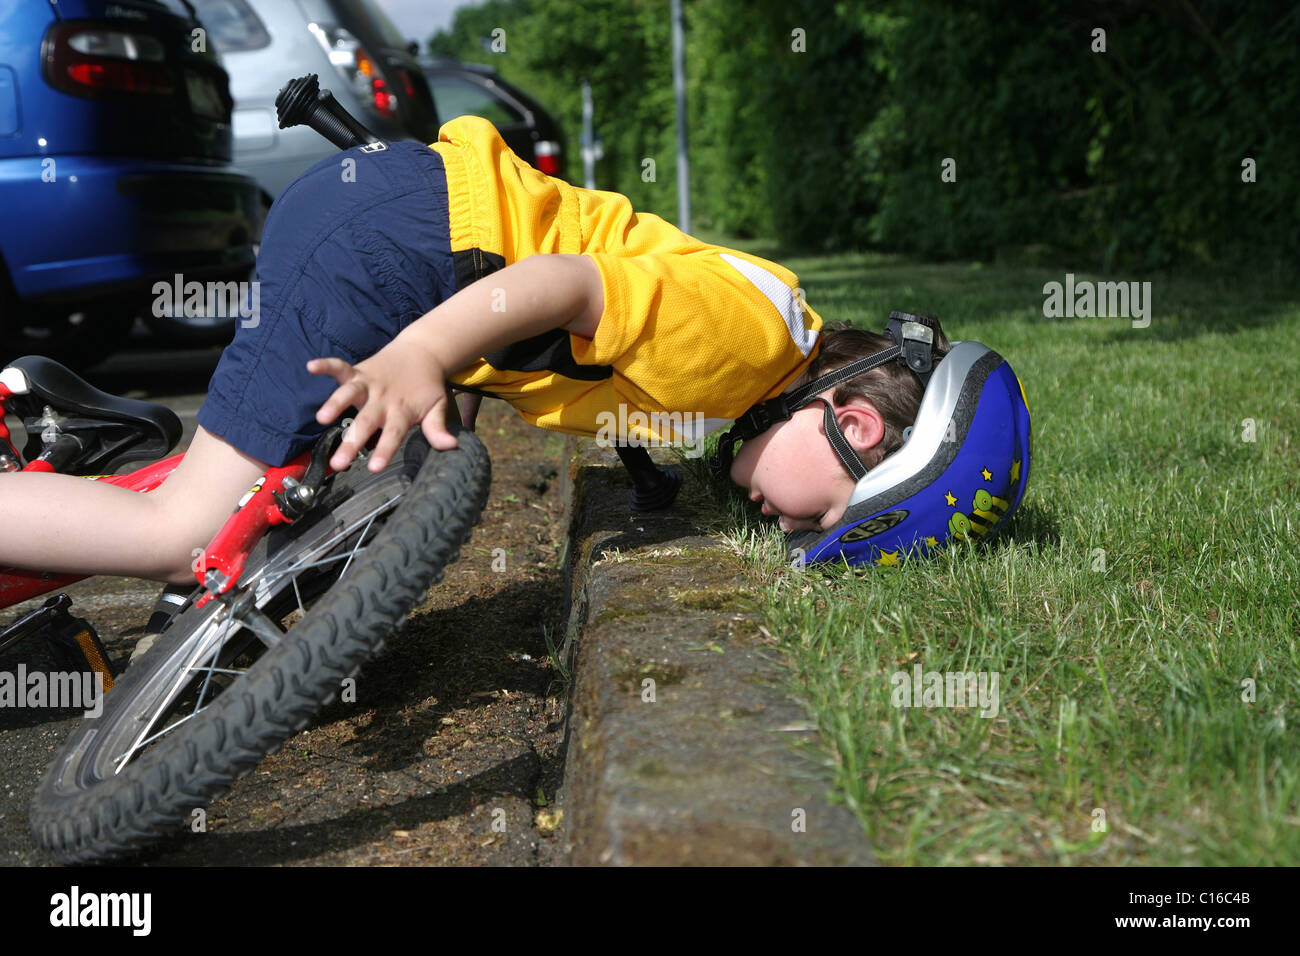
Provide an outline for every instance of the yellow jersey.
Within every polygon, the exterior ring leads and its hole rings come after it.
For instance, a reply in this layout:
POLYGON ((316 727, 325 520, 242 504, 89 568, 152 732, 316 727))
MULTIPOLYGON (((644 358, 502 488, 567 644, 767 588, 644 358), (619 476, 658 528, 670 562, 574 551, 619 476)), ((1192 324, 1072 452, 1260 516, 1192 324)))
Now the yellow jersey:
POLYGON ((447 181, 450 237, 458 289, 533 254, 564 253, 588 255, 600 271, 604 293, 603 315, 592 340, 558 329, 502 348, 448 377, 451 384, 503 398, 529 423, 551 430, 600 437, 617 421, 619 437, 664 442, 696 439, 742 415, 755 403, 779 395, 803 372, 815 354, 822 321, 807 305, 795 275, 776 263, 697 240, 657 216, 635 212, 626 196, 613 192, 581 189, 546 175, 516 157, 487 119, 464 115, 445 124, 432 148, 442 157, 447 181))

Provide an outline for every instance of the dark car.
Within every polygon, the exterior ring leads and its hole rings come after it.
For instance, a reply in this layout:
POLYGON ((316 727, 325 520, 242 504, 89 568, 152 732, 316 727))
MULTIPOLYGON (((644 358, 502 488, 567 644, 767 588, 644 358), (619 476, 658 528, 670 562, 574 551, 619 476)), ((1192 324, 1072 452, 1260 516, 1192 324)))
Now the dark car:
POLYGON ((491 67, 443 58, 424 58, 420 62, 432 90, 438 113, 443 122, 460 115, 480 116, 492 122, 513 151, 542 172, 564 179, 566 175, 566 154, 563 134, 558 123, 536 100, 503 79, 491 67))
POLYGON ((231 166, 231 101, 226 74, 185 0, 26 0, 0 4, 0 209, 0 344, 5 358, 36 351, 83 367, 106 355, 129 330, 136 315, 149 308, 158 282, 227 284, 249 278, 261 208, 255 181, 231 166))

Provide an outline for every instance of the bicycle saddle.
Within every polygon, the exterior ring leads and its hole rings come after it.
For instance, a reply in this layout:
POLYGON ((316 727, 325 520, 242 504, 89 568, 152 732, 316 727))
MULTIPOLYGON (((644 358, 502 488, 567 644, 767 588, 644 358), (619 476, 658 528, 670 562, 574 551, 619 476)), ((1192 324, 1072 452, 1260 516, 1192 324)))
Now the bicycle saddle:
POLYGON ((15 359, 6 368, 20 370, 26 380, 26 394, 12 386, 13 395, 6 404, 24 419, 29 438, 22 454, 29 460, 41 454, 42 444, 39 421, 47 404, 60 415, 58 426, 63 433, 77 435, 86 450, 78 458, 76 474, 112 473, 127 462, 164 457, 179 441, 184 430, 180 419, 172 410, 155 403, 111 395, 96 388, 59 363, 45 357, 33 355, 15 359))

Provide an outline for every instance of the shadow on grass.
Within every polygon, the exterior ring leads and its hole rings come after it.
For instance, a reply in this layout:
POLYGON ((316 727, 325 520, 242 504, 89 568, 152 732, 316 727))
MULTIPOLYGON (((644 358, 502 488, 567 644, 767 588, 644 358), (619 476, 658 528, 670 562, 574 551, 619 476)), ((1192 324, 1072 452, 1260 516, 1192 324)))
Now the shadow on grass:
POLYGON ((1010 541, 1016 544, 1033 543, 1039 551, 1055 548, 1061 540, 1060 527, 1054 512, 1046 510, 1040 506, 1022 502, 1010 519, 999 532, 999 538, 1010 541))
POLYGON ((827 320, 846 318, 862 328, 876 328, 891 309, 931 312, 954 326, 949 336, 960 339, 963 323, 1018 316, 1055 332, 1077 323, 1088 325, 1099 319, 1113 323, 1101 343, 1132 345, 1135 334, 1152 343, 1174 342, 1213 333, 1230 334, 1271 326, 1300 309, 1300 282, 1274 269, 1205 272, 1121 273, 1016 263, 992 265, 974 261, 931 263, 878 253, 834 254, 805 258, 795 251, 773 249, 774 257, 797 272, 813 307, 827 320), (1073 274, 1077 289, 1082 282, 1150 282, 1149 297, 1143 296, 1151 319, 1148 328, 1133 328, 1131 317, 1044 317, 1045 283, 1064 283, 1067 273, 1073 274))
POLYGON ((1104 345, 1134 345, 1136 336, 1141 336, 1140 342, 1167 344, 1211 334, 1235 334, 1271 326, 1300 310, 1300 290, 1273 289, 1244 296, 1238 291, 1209 288, 1196 297, 1189 295, 1195 288, 1192 284, 1176 288, 1171 302, 1162 305, 1158 296, 1159 286, 1153 283, 1148 327, 1135 329, 1128 319, 1116 319, 1117 325, 1100 343, 1104 345))

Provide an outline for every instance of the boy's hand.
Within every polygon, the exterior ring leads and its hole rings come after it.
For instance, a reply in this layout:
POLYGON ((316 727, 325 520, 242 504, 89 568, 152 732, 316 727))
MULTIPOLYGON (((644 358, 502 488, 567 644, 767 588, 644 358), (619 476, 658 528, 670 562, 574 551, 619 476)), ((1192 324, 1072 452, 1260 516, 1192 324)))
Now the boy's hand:
POLYGON ((359 412, 330 461, 330 467, 337 471, 346 468, 377 430, 381 430, 381 437, 369 460, 369 470, 377 473, 387 466, 412 426, 419 422, 426 438, 434 449, 448 450, 457 446, 457 439, 447 431, 445 373, 434 355, 409 340, 391 343, 369 358, 353 366, 337 358, 318 358, 307 362, 307 370, 313 374, 328 374, 340 385, 317 412, 316 419, 322 424, 332 423, 348 406, 356 406, 359 412))
MULTIPOLYGON (((470 283, 404 328, 393 340, 369 358, 352 366, 336 358, 318 358, 306 363, 309 373, 331 375, 340 385, 316 414, 318 423, 329 424, 352 404, 361 410, 329 464, 337 470, 347 466, 375 432, 383 429, 377 448, 369 461, 372 472, 385 468, 411 426, 418 422, 433 449, 446 450, 457 447, 457 440, 446 430, 446 377, 499 348, 557 328, 589 339, 595 336, 605 304, 600 269, 590 257, 577 254, 530 255, 493 274, 493 283, 470 283), (498 303, 511 302, 508 314, 498 303)), ((469 409, 471 428, 475 409, 469 409)))

